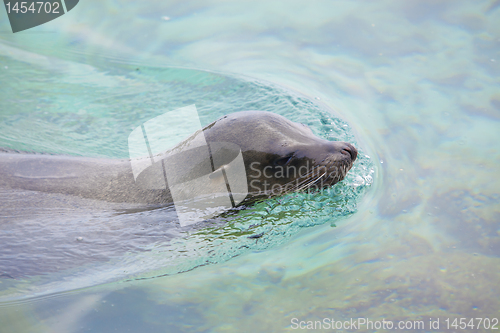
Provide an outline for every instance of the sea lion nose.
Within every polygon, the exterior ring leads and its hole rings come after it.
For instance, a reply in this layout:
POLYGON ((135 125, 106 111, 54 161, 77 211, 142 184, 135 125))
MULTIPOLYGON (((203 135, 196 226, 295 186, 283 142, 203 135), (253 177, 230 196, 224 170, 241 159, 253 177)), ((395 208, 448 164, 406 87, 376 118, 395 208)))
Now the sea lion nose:
POLYGON ((352 161, 354 162, 357 157, 357 150, 352 144, 346 143, 345 144, 343 148, 342 146, 342 153, 351 155, 350 156, 352 161))

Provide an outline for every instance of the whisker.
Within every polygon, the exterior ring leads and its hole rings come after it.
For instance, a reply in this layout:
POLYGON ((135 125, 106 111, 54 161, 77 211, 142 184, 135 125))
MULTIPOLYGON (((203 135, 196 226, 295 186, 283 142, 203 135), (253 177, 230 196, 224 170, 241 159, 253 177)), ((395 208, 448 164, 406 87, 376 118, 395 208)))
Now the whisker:
POLYGON ((316 179, 311 181, 306 184, 305 184, 298 189, 297 191, 299 191, 306 188, 310 187, 311 184, 315 184, 317 182, 323 177, 326 172, 324 173, 320 176, 319 175, 316 179))
POLYGON ((285 188, 288 189, 288 185, 295 183, 297 183, 295 185, 290 188, 290 192, 300 191, 308 187, 312 184, 314 184, 324 177, 327 172, 326 170, 320 175, 314 175, 314 172, 318 170, 322 166, 318 166, 313 168, 312 168, 310 172, 298 179, 285 184, 285 188))

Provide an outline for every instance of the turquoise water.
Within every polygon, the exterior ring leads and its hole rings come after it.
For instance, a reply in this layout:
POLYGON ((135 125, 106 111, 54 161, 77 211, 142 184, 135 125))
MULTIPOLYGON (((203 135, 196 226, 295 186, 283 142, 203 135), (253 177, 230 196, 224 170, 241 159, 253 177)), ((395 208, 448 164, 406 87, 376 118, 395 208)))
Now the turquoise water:
MULTIPOLYGON (((58 282, 59 294, 32 299, 3 301, 0 305, 2 328, 9 332, 149 331, 154 332, 279 332, 293 329, 293 319, 308 322, 325 318, 406 321, 424 321, 425 327, 413 331, 446 331, 446 318, 499 318, 500 212, 498 202, 500 92, 500 7, 497 1, 391 1, 371 2, 367 1, 261 2, 122 3, 116 1, 82 2, 68 14, 41 27, 11 35, 4 11, 0 13, 1 146, 17 149, 92 156, 124 157, 129 130, 167 109, 190 104, 194 93, 206 123, 218 115, 254 106, 263 108, 276 102, 278 113, 299 106, 288 117, 310 123, 318 136, 355 142, 373 166, 373 182, 354 209, 346 209, 343 218, 323 221, 323 207, 312 208, 311 224, 318 224, 286 235, 273 234, 265 242, 275 241, 274 246, 260 245, 228 260, 172 275, 137 281, 121 281, 75 290, 58 282), (428 321, 440 319, 440 328, 432 329, 428 321)), ((19 292, 46 285, 55 276, 50 274, 39 281, 27 280, 13 285, 19 292)), ((369 176, 361 168, 352 170, 344 189, 360 188, 358 176, 369 176)), ((77 274, 92 285, 90 270, 87 266, 77 274)), ((375 331, 365 327, 350 331, 375 331)), ((478 331, 470 326, 461 331, 478 331)), ((13 282, 2 278, 2 284, 13 282)), ((324 327, 316 331, 332 331, 324 327)))

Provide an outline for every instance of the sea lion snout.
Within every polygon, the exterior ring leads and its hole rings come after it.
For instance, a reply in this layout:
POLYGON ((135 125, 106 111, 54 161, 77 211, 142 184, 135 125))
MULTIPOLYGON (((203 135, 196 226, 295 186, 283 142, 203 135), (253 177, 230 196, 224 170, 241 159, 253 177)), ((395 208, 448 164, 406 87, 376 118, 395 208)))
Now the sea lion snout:
POLYGON ((354 163, 357 157, 358 152, 356 148, 351 144, 346 142, 334 141, 327 141, 326 146, 328 147, 325 147, 328 152, 334 159, 338 159, 340 157, 344 161, 347 157, 349 162, 354 163), (337 158, 334 157, 337 156, 337 158))
POLYGON ((344 147, 342 149, 341 153, 350 155, 351 159, 352 163, 353 162, 356 160, 358 152, 357 151, 357 150, 352 144, 348 143, 344 143, 344 147))

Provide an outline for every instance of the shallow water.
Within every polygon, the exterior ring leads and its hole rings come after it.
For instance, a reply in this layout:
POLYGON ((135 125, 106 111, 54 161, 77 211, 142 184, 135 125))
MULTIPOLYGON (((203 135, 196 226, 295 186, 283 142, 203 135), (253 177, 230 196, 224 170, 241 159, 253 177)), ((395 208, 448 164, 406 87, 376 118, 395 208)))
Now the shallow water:
MULTIPOLYGON (((122 157, 126 150, 126 138, 131 128, 170 107, 174 108, 193 102, 180 95, 190 91, 188 69, 170 67, 186 67, 211 71, 222 82, 207 81, 205 99, 208 123, 216 108, 223 114, 236 109, 218 91, 237 87, 236 81, 280 90, 265 96, 298 95, 332 119, 349 125, 356 143, 375 165, 374 181, 353 213, 343 220, 324 221, 283 240, 281 245, 248 251, 228 261, 196 268, 188 272, 139 281, 117 282, 36 299, 2 302, 0 316, 6 331, 68 332, 126 330, 224 332, 283 331, 294 328, 293 317, 300 321, 364 318, 374 321, 423 321, 424 327, 413 331, 447 331, 446 319, 465 318, 499 318, 499 296, 500 212, 498 202, 500 92, 500 7, 498 1, 398 1, 300 2, 246 2, 138 3, 125 6, 115 1, 81 2, 72 12, 45 25, 15 35, 9 34, 4 11, 0 23, 2 146, 17 149, 96 156, 122 157), (163 91, 162 71, 177 71, 185 84, 179 86, 181 94, 163 91), (439 328, 429 326, 439 318, 439 328), (26 96, 18 96, 27 85, 26 96), (224 83, 224 77, 236 80, 224 83)), ((315 121, 321 117, 295 112, 292 120, 315 121)), ((244 103, 257 95, 242 95, 240 108, 249 108, 244 103)), ((200 86, 199 71, 193 71, 192 85, 200 86)), ((15 290, 28 289, 38 281, 29 281, 15 290)), ((319 121, 313 128, 326 138, 319 121)), ((375 331, 364 326, 351 331, 375 331)), ((273 104, 268 99, 257 107, 273 104)), ((478 331, 469 325, 463 331, 478 331)), ((317 331, 331 331, 325 325, 317 331)))

